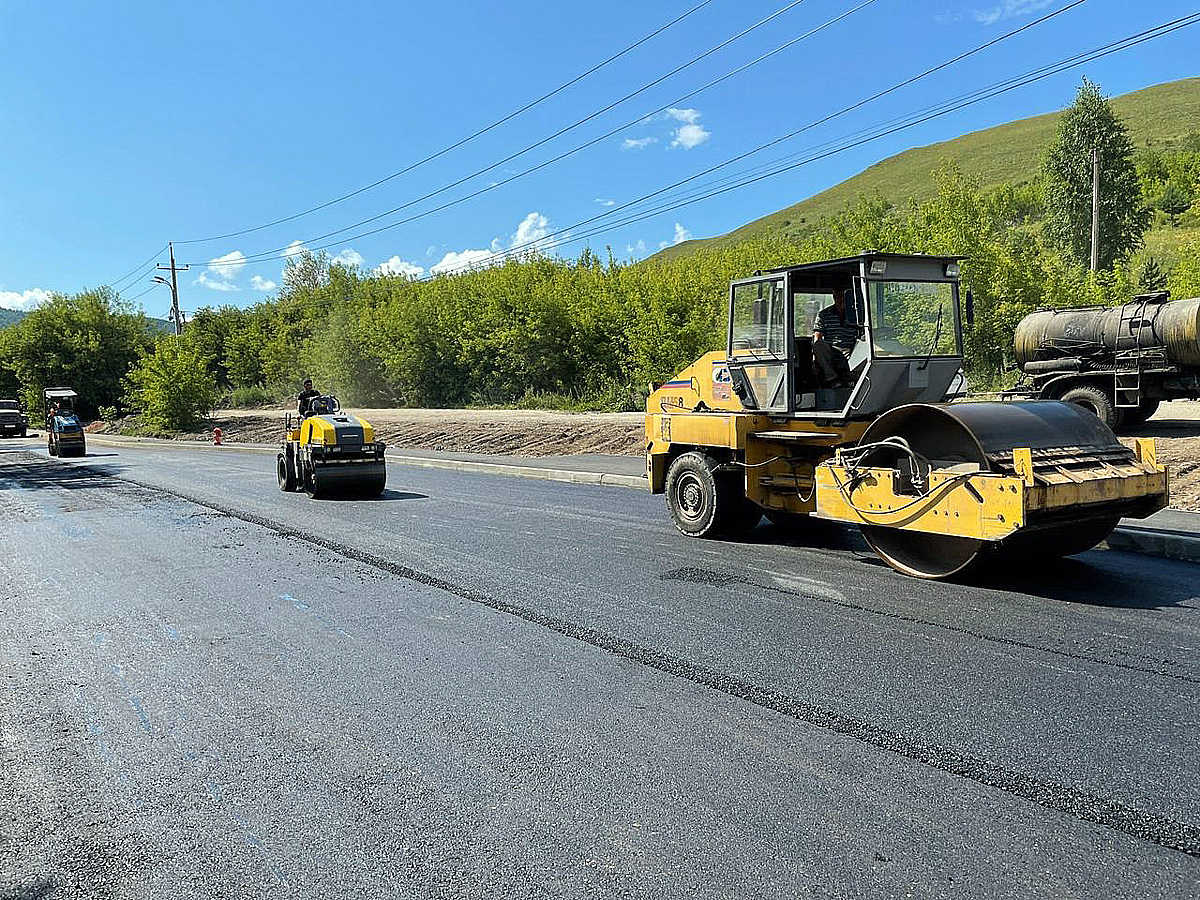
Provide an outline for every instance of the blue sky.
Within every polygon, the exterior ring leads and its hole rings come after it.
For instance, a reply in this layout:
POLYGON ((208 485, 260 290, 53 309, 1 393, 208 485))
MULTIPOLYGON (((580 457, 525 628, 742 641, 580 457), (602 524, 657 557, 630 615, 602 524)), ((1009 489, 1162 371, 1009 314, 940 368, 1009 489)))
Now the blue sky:
MULTIPOLYGON (((787 0, 713 0, 670 30, 523 115, 427 165, 320 212, 254 233, 203 243, 178 243, 255 226, 298 212, 377 180, 517 109, 694 6, 699 1, 582 3, 307 3, 60 3, 0 1, 0 307, 27 308, 49 291, 71 292, 119 279, 172 239, 178 260, 193 265, 181 278, 181 305, 188 310, 215 304, 247 305, 270 293, 280 280, 284 248, 330 243, 329 254, 361 266, 424 274, 537 239, 748 150, 1060 6, 1068 0, 880 0, 730 80, 676 104, 675 99, 857 5, 862 0, 807 0, 722 50, 574 131, 437 197, 323 242, 313 238, 400 205, 495 162, 614 101, 783 7, 787 0), (633 120, 638 123, 563 161, 413 222, 361 238, 356 235, 482 188, 633 120)), ((618 256, 644 256, 680 239, 718 234, 816 193, 891 153, 1068 104, 1083 73, 1112 95, 1197 74, 1198 26, 762 182, 559 248, 564 255, 611 246, 618 256)), ((1194 11, 1194 2, 1091 0, 993 49, 770 151, 763 161, 829 141, 1026 69, 1194 11)), ((155 288, 138 300, 152 316, 166 313, 167 289, 155 288)), ((148 273, 121 285, 127 298, 149 289, 148 273)))

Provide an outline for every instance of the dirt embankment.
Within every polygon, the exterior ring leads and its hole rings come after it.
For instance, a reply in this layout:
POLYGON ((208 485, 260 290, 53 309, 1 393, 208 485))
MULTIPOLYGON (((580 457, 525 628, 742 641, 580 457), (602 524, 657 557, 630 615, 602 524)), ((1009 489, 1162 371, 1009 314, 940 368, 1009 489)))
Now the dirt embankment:
MULTIPOLYGON (((379 438, 391 447, 442 451, 527 456, 551 456, 590 453, 640 456, 644 451, 644 416, 640 413, 580 413, 517 410, 357 409, 346 410, 372 423, 379 438)), ((276 443, 282 439, 286 409, 228 410, 214 417, 205 432, 173 435, 179 439, 210 440, 212 427, 221 427, 226 442, 276 443)), ((119 431, 124 423, 114 423, 93 429, 99 431, 119 431)))
MULTIPOLYGON (((395 448, 524 456, 553 456, 588 453, 598 453, 637 456, 644 452, 644 425, 641 413, 575 413, 523 410, 445 410, 363 409, 351 411, 375 425, 379 438, 395 448)), ((1132 444, 1132 436, 1151 436, 1157 439, 1159 459, 1169 467, 1172 483, 1172 507, 1200 511, 1200 402, 1179 401, 1162 405, 1155 417, 1124 440, 1132 444)), ((204 433, 174 435, 181 439, 210 440, 212 427, 221 427, 227 442, 275 443, 281 439, 286 409, 229 410, 213 418, 204 433)), ((89 430, 120 430, 118 424, 93 426, 89 430)))

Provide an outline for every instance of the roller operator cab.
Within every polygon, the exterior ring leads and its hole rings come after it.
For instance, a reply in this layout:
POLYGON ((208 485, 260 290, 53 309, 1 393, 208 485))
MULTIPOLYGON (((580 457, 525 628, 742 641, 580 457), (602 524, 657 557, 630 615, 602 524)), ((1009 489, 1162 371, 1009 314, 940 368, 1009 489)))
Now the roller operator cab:
POLYGON ((47 450, 50 455, 62 457, 73 456, 84 456, 86 452, 86 441, 82 423, 75 410, 79 395, 72 389, 66 387, 46 388, 43 392, 43 407, 47 437, 47 450))
POLYGON ((1167 504, 1167 475, 1157 463, 1152 439, 1127 448, 1094 416, 1076 405, 1053 401, 1010 403, 945 403, 963 370, 962 322, 973 318, 971 294, 959 295, 959 258, 865 252, 857 256, 771 270, 731 284, 726 348, 707 354, 649 394, 646 419, 648 481, 652 492, 663 493, 677 529, 690 536, 734 536, 755 526, 764 514, 778 524, 793 524, 805 516, 856 524, 877 553, 898 570, 927 579, 950 577, 1006 548, 1056 557, 1081 552, 1102 541, 1122 516, 1144 517, 1167 504))
POLYGON ((385 444, 376 440, 372 425, 360 418, 343 413, 337 398, 331 395, 312 398, 308 412, 298 416, 287 415, 285 440, 277 459, 277 476, 280 489, 286 492, 304 490, 312 498, 379 495, 386 485, 385 444))

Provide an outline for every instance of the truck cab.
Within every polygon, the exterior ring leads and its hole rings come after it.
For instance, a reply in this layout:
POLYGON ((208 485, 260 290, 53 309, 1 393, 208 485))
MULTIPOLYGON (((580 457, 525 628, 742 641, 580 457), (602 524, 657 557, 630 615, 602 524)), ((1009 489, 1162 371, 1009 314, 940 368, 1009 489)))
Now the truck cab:
POLYGON ((0 399, 0 436, 9 437, 26 437, 28 428, 28 417, 24 415, 19 400, 0 399))

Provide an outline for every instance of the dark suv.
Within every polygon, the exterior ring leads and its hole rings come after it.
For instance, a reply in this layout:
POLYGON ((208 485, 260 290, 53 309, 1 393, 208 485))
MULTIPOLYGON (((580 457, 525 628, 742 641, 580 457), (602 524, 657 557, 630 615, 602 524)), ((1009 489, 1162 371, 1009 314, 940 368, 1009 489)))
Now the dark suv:
POLYGON ((11 437, 9 436, 26 437, 28 428, 28 417, 24 415, 19 402, 15 400, 0 400, 0 436, 11 437))

